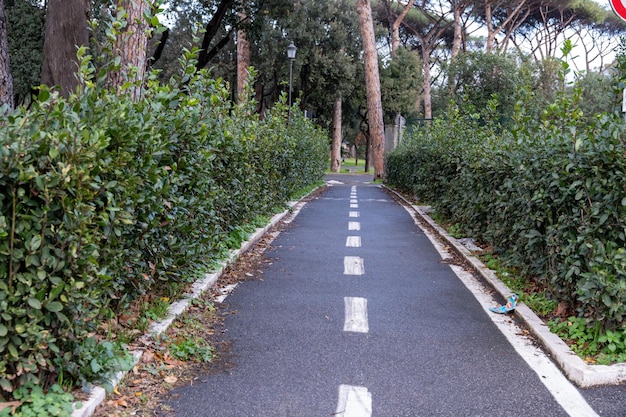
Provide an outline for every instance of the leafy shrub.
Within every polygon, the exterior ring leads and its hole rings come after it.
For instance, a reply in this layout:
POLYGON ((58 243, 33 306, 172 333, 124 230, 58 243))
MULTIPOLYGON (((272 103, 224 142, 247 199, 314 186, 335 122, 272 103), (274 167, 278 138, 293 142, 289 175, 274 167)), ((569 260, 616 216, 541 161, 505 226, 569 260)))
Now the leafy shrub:
POLYGON ((7 392, 28 382, 39 383, 47 373, 55 373, 53 359, 94 330, 99 316, 107 306, 103 283, 107 281, 98 269, 99 247, 104 237, 103 229, 96 225, 103 216, 102 196, 90 181, 90 170, 97 161, 96 155, 107 146, 108 141, 98 129, 79 117, 74 107, 43 89, 33 110, 19 109, 8 117, 1 129, 0 151, 0 310, 0 386, 7 392))
POLYGON ((134 364, 134 358, 119 342, 100 341, 93 337, 89 337, 76 346, 75 351, 72 355, 66 354, 67 358, 55 358, 57 369, 59 375, 58 381, 61 385, 67 380, 70 384, 74 381, 80 381, 83 389, 87 391, 93 383, 101 385, 108 391, 114 390, 111 382, 117 372, 126 371, 130 370, 134 364))
POLYGON ((500 99, 496 118, 503 118, 510 117, 521 92, 535 81, 532 74, 537 71, 529 61, 528 57, 510 54, 495 54, 482 51, 461 52, 449 62, 444 69, 448 87, 442 89, 445 102, 453 100, 473 112, 486 108, 494 97, 500 99))
POLYGON ((623 329, 626 325, 626 261, 624 249, 626 245, 626 191, 624 187, 626 171, 625 126, 619 115, 599 115, 591 120, 584 118, 578 107, 581 92, 574 89, 574 95, 562 96, 545 111, 541 121, 533 123, 519 106, 510 130, 500 132, 488 124, 482 125, 457 113, 445 121, 437 120, 408 140, 387 158, 389 183, 433 205, 436 211, 477 239, 491 243, 510 263, 527 276, 541 277, 560 300, 568 302, 593 326, 599 322, 608 330, 623 329))
POLYGON ((126 93, 114 94, 105 87, 106 69, 97 72, 83 49, 79 51, 81 87, 66 100, 44 86, 30 109, 20 108, 9 114, 0 128, 0 389, 6 399, 27 383, 45 388, 58 377, 60 371, 68 384, 94 382, 125 361, 115 345, 88 343, 104 318, 125 308, 130 302, 159 286, 182 281, 198 264, 219 256, 233 232, 285 202, 300 189, 320 181, 325 168, 327 136, 294 108, 290 125, 286 123, 287 108, 282 102, 263 119, 245 109, 254 104, 233 107, 226 84, 194 69, 194 51, 186 53, 181 77, 161 86, 153 73, 143 87, 143 97, 135 102, 126 93))
POLYGON ((39 386, 30 384, 30 383, 16 389, 14 394, 14 398, 19 405, 14 412, 11 407, 5 408, 0 412, 0 417, 63 417, 71 415, 73 408, 72 402, 74 398, 71 394, 64 392, 62 388, 58 385, 51 386, 48 392, 44 393, 43 389, 39 386))

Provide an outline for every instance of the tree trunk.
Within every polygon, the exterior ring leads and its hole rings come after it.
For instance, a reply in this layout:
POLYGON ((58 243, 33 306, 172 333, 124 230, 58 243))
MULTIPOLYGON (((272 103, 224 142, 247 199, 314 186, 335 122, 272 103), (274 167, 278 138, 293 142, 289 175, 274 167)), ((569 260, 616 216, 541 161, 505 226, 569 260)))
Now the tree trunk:
POLYGON ((364 171, 368 173, 370 172, 372 154, 371 149, 371 137, 369 133, 365 133, 365 153, 364 158, 365 162, 364 171))
POLYGON ((60 87, 60 94, 65 97, 75 90, 78 82, 75 74, 78 67, 76 55, 78 46, 87 46, 89 42, 89 35, 87 23, 89 15, 90 5, 89 0, 49 0, 46 17, 45 33, 41 79, 42 84, 60 87))
POLYGON ((7 30, 6 20, 4 12, 4 0, 0 0, 0 106, 7 104, 10 111, 14 106, 13 87, 13 82, 9 63, 9 54, 7 30))
POLYGON ((229 43, 231 31, 235 29, 234 28, 229 31, 227 35, 214 46, 211 49, 211 44, 214 38, 217 34, 221 26, 223 20, 229 10, 231 10, 234 4, 234 0, 221 0, 211 19, 206 26, 198 58, 197 67, 199 69, 205 68, 211 59, 225 46, 229 43))
POLYGON ((339 174, 341 167, 341 156, 342 134, 342 97, 340 93, 338 93, 336 99, 333 111, 332 130, 331 162, 331 171, 339 174))
POLYGON ((485 20, 487 28, 487 33, 486 52, 491 53, 494 47, 495 39, 496 34, 493 27, 492 16, 492 11, 490 2, 487 0, 485 0, 485 20))
MULTIPOLYGON (((237 31, 237 88, 236 93, 237 101, 241 101, 245 90, 249 75, 248 70, 250 66, 251 48, 250 42, 248 41, 246 32, 243 28, 237 31)), ((245 20, 246 16, 244 12, 240 12, 239 15, 241 21, 245 20)))
POLYGON ((402 22, 409 11, 413 6, 415 0, 410 0, 403 8, 402 12, 396 19, 392 25, 392 47, 391 54, 392 58, 395 58, 400 44, 399 29, 402 22))
POLYGON ((371 151, 371 155, 375 173, 374 172, 375 179, 380 179, 384 178, 384 133, 383 118, 377 50, 370 4, 370 0, 357 0, 357 10, 361 32, 364 54, 365 79, 367 100, 368 118, 370 131, 371 151))
POLYGON ((135 83, 129 92, 133 100, 137 101, 141 96, 142 84, 145 78, 148 57, 147 50, 147 46, 149 35, 149 25, 144 16, 145 14, 149 14, 153 0, 118 0, 118 10, 123 9, 126 13, 124 20, 128 23, 118 34, 114 47, 114 51, 115 55, 120 57, 120 68, 110 76, 110 84, 120 92, 121 86, 127 82, 135 83))
POLYGON ((423 90, 424 112, 424 119, 432 119, 432 91, 431 82, 432 80, 430 62, 430 58, 432 51, 424 49, 423 60, 423 90))
POLYGON ((454 0, 452 2, 454 21, 454 35, 451 56, 453 58, 457 56, 461 48, 463 33, 463 25, 461 19, 461 12, 462 4, 458 4, 461 2, 454 0))

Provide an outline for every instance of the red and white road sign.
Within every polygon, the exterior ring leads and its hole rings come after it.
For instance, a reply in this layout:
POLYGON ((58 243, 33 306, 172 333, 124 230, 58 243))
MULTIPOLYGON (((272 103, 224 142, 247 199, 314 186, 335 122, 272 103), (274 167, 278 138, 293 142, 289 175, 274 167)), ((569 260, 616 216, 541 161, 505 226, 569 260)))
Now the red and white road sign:
POLYGON ((612 8, 617 15, 624 20, 626 20, 626 6, 624 2, 624 0, 610 0, 610 4, 612 8))

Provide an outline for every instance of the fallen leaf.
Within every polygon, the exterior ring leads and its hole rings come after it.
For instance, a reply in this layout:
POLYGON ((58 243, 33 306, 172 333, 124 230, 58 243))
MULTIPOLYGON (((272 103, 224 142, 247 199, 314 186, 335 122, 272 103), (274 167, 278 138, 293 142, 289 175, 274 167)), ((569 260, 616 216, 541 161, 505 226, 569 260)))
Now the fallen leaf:
POLYGON ((164 381, 169 384, 173 384, 177 382, 178 378, 172 375, 171 375, 164 378, 164 381))
POLYGON ((150 350, 147 350, 143 353, 142 358, 142 362, 147 363, 153 363, 155 360, 155 356, 154 352, 150 350))
POLYGON ((170 360, 169 358, 164 360, 164 363, 170 367, 175 367, 184 364, 184 362, 179 360, 171 359, 170 360))
POLYGON ((568 315, 568 311, 567 304, 562 302, 560 303, 559 303, 555 311, 554 310, 554 315, 560 317, 565 317, 568 315))
POLYGON ((117 407, 121 407, 126 408, 128 407, 128 403, 126 399, 126 397, 121 397, 120 399, 112 401, 112 404, 117 407))

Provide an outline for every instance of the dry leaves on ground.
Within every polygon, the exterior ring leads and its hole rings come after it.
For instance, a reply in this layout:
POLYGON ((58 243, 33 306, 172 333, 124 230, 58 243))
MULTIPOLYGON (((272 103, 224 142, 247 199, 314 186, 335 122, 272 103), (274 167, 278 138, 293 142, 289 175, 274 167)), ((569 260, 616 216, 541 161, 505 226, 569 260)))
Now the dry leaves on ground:
POLYGON ((241 256, 226 269, 215 286, 189 307, 187 311, 171 325, 160 340, 145 336, 138 338, 135 348, 143 350, 142 359, 97 409, 93 417, 164 417, 171 416, 172 412, 167 405, 168 396, 176 395, 171 391, 178 387, 192 384, 211 374, 222 372, 233 367, 230 356, 231 344, 225 337, 224 319, 231 314, 224 305, 214 301, 224 287, 245 281, 262 279, 263 265, 269 261, 263 256, 276 234, 269 233, 251 249, 241 256), (208 342, 213 349, 213 359, 207 363, 180 360, 173 358, 166 348, 164 340, 176 340, 182 337, 200 338, 208 342), (194 321, 202 325, 193 325, 194 321))

